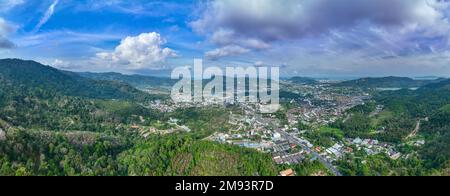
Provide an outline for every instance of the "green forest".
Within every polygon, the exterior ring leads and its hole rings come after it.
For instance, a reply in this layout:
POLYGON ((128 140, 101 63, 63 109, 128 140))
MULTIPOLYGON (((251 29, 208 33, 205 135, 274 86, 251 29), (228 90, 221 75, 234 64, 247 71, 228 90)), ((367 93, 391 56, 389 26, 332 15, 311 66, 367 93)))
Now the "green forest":
MULTIPOLYGON (((354 138, 356 137, 376 139, 382 141, 400 144, 408 141, 411 133, 415 128, 418 122, 420 122, 420 130, 419 135, 425 139, 426 143, 422 148, 418 149, 418 153, 407 161, 394 161, 382 156, 374 156, 370 157, 369 165, 361 163, 363 155, 354 157, 348 157, 347 160, 340 163, 342 171, 348 175, 433 175, 448 174, 450 167, 450 104, 450 79, 436 83, 432 83, 424 86, 416 90, 407 90, 379 92, 375 97, 375 102, 356 107, 348 111, 348 119, 342 119, 331 126, 342 130, 346 136, 354 138), (374 111, 377 104, 385 105, 384 111, 375 116, 369 117, 371 112, 374 111), (383 130, 379 131, 381 127, 383 130)), ((411 147, 405 147, 405 151, 409 151, 411 147)))
MULTIPOLYGON (((48 176, 111 176, 115 175, 128 176, 212 176, 240 175, 251 176, 274 176, 282 169, 293 168, 298 175, 331 175, 319 162, 305 162, 294 166, 275 165, 270 154, 235 146, 205 141, 205 138, 216 132, 224 132, 232 128, 228 123, 230 108, 217 107, 201 108, 186 108, 164 113, 144 107, 145 103, 166 97, 146 94, 126 83, 130 78, 119 75, 124 81, 106 81, 108 75, 83 77, 75 73, 62 71, 30 61, 10 59, 0 61, 0 176, 27 176, 31 175, 48 176), (185 125, 195 131, 164 135, 154 135, 144 138, 130 126, 149 126, 166 122, 172 118, 178 119, 180 124, 185 125)), ((346 114, 346 118, 341 119, 327 127, 320 127, 316 134, 305 135, 315 143, 329 148, 338 140, 348 137, 374 138, 381 141, 399 144, 408 140, 408 136, 418 121, 422 122, 420 134, 427 142, 412 159, 395 161, 381 155, 369 156, 368 161, 360 159, 366 154, 357 154, 338 162, 339 170, 345 175, 441 175, 450 169, 450 81, 446 80, 425 85, 417 90, 407 90, 380 92, 374 96, 374 101, 351 109, 346 114), (385 105, 385 110, 376 116, 370 115, 378 105, 385 105)), ((288 121, 284 109, 274 115, 285 125, 288 121)), ((286 92, 282 94, 290 99, 298 95, 286 92)), ((299 122, 299 130, 311 128, 299 122)), ((407 152, 410 147, 406 146, 403 150, 407 152)), ((165 84, 170 81, 161 81, 165 84)))
POLYGON ((226 112, 219 109, 184 109, 164 114, 144 108, 140 103, 159 98, 143 93, 124 83, 93 80, 81 77, 74 73, 64 72, 29 61, 13 60, 2 60, 0 74, 0 129, 6 133, 5 137, 0 139, 0 175, 40 175, 44 176, 111 175, 160 175, 276 175, 277 171, 269 155, 234 146, 218 144, 200 140, 217 130, 226 129, 225 123, 227 119, 226 112), (163 136, 156 136, 144 139, 131 129, 130 125, 149 125, 157 121, 166 121, 171 118, 176 118, 196 131, 191 133, 163 136), (146 121, 141 121, 137 116, 142 116, 146 121))

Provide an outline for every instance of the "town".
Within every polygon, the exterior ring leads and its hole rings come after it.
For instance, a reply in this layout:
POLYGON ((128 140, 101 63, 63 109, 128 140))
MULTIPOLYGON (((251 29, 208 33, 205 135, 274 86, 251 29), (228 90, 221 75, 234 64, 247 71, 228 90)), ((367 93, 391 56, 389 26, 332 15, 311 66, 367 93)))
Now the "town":
MULTIPOLYGON (((335 175, 341 175, 334 164, 347 155, 351 155, 357 152, 362 152, 368 155, 384 154, 394 160, 405 156, 396 150, 397 146, 393 144, 380 142, 378 140, 363 138, 343 138, 339 140, 333 137, 334 145, 324 146, 315 143, 308 138, 314 135, 320 127, 325 127, 341 118, 349 118, 348 110, 356 106, 363 105, 372 100, 370 94, 358 89, 338 89, 331 87, 332 81, 322 81, 315 84, 298 84, 282 80, 281 84, 284 90, 296 94, 293 98, 281 97, 284 110, 280 111, 286 118, 281 118, 276 114, 261 114, 258 109, 262 106, 257 103, 239 103, 232 105, 239 109, 230 110, 228 124, 233 128, 226 132, 217 132, 204 139, 224 144, 235 145, 247 148, 255 149, 261 152, 271 154, 274 162, 280 165, 293 165, 308 161, 318 160, 324 165, 335 175), (302 129, 299 124, 308 125, 309 129, 302 129)), ((225 108, 231 106, 226 104, 218 104, 214 101, 206 100, 200 103, 187 102, 183 103, 174 103, 168 100, 156 100, 145 106, 162 112, 171 112, 180 108, 203 107, 219 106, 225 108)), ((159 130, 154 127, 144 127, 134 126, 133 129, 138 129, 142 136, 146 138, 151 134, 168 134, 178 132, 189 132, 190 128, 184 125, 178 125, 178 119, 170 119, 167 123, 171 128, 167 130, 159 130)), ((383 105, 378 105, 370 116, 374 116, 383 111, 383 105)), ((423 141, 419 141, 416 145, 423 145, 423 141)), ((286 170, 281 173, 288 173, 294 174, 286 170)))

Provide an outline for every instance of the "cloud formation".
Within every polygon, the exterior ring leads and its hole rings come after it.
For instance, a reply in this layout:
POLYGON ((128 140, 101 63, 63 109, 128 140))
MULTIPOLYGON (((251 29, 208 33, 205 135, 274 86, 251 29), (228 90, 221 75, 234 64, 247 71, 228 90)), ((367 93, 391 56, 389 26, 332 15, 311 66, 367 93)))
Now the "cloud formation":
POLYGON ((8 35, 16 30, 16 27, 13 25, 7 22, 7 21, 0 17, 0 49, 9 49, 15 47, 15 44, 9 40, 7 38, 8 35))
POLYGON ((44 15, 40 20, 39 22, 35 27, 33 31, 34 32, 35 32, 39 31, 42 26, 48 22, 53 15, 55 10, 55 7, 58 5, 59 1, 60 0, 55 0, 50 6, 47 10, 44 15))
POLYGON ((165 67, 164 63, 167 58, 176 56, 176 52, 169 48, 163 48, 163 46, 166 42, 159 34, 155 32, 149 33, 143 33, 138 36, 134 37, 127 37, 121 41, 120 45, 117 46, 113 52, 105 52, 97 53, 97 58, 100 59, 102 63, 106 63, 111 66, 116 67, 121 67, 125 69, 131 70, 146 69, 160 69, 165 67))
POLYGON ((260 50, 265 49, 280 41, 295 40, 326 35, 333 31, 353 30, 364 25, 364 28, 378 28, 386 32, 406 35, 411 32, 420 32, 421 36, 429 38, 447 35, 450 27, 443 10, 447 9, 449 2, 440 0, 310 0, 248 0, 244 1, 236 0, 211 0, 204 6, 204 10, 199 18, 191 23, 194 30, 202 35, 206 35, 211 42, 221 47, 229 45, 238 45, 243 48, 260 50))
POLYGON ((169 15, 173 12, 177 12, 177 13, 189 11, 185 8, 188 6, 190 1, 179 1, 157 0, 131 0, 133 1, 127 0, 84 0, 82 4, 77 4, 73 7, 77 11, 110 11, 112 12, 128 14, 144 16, 161 17, 169 15))
POLYGON ((206 52, 205 57, 210 60, 216 60, 222 57, 226 57, 226 56, 243 54, 249 52, 250 50, 237 45, 230 45, 220 48, 216 49, 208 52, 206 52))
POLYGON ((23 0, 2 0, 2 2, 0 4, 0 13, 2 12, 6 12, 17 6, 22 4, 26 2, 23 0))
POLYGON ((49 0, 41 1, 19 0, 0 0, 0 22, 0 48, 14 48, 14 50, 0 50, 0 58, 24 58, 47 62, 61 68, 83 71, 112 71, 128 73, 147 73, 155 70, 144 71, 141 69, 161 69, 170 62, 170 66, 182 66, 192 63, 192 57, 206 57, 205 64, 247 66, 282 65, 282 75, 334 76, 339 75, 377 76, 399 75, 403 76, 420 75, 450 75, 450 26, 448 20, 450 16, 449 0, 245 0, 212 0, 190 1, 162 0, 136 0, 132 1, 118 0, 49 0), (145 44, 138 40, 138 35, 125 45, 125 36, 158 31, 170 42, 170 47, 166 49, 165 42, 160 35, 155 44, 145 44), (170 58, 176 54, 170 49, 177 49, 178 58, 170 58), (157 49, 144 49, 151 46, 157 49), (132 48, 128 54, 126 48, 132 48), (58 12, 62 17, 55 17, 58 12))

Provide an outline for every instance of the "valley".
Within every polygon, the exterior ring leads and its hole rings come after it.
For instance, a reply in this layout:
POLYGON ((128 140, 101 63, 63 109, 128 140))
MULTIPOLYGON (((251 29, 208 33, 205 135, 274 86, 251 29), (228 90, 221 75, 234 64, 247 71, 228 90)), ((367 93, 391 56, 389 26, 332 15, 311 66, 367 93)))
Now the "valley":
POLYGON ((63 71, 34 62, 15 59, 2 59, 0 65, 0 175, 81 176, 89 175, 99 176, 272 176, 288 174, 305 176, 320 175, 368 176, 449 175, 450 162, 449 129, 450 80, 441 78, 424 81, 394 77, 345 81, 330 81, 299 77, 281 81, 281 110, 272 114, 261 114, 257 113, 258 104, 231 104, 201 103, 177 104, 172 102, 169 96, 171 86, 176 82, 167 78, 109 73, 80 73, 63 71), (384 88, 398 88, 390 90, 381 90, 384 88))

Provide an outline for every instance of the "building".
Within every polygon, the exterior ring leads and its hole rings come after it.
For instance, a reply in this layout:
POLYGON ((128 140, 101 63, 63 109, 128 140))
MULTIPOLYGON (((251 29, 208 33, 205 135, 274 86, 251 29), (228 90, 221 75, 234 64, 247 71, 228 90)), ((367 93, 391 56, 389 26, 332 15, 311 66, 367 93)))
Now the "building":
POLYGON ((290 144, 291 149, 293 149, 297 148, 297 145, 293 143, 290 144))
POLYGON ((188 127, 184 125, 183 126, 179 126, 179 128, 183 131, 187 132, 191 132, 191 129, 188 127))
POLYGON ((425 140, 420 140, 414 143, 416 144, 413 145, 417 146, 420 146, 425 145, 425 140))
POLYGON ((360 144, 364 141, 362 139, 358 138, 357 138, 353 140, 353 143, 356 144, 360 144))
POLYGON ((273 151, 276 152, 285 152, 291 149, 291 147, 289 141, 276 141, 274 146, 273 147, 273 151))
POLYGON ((391 151, 390 153, 389 151, 389 155, 391 159, 396 160, 400 158, 402 154, 398 152, 391 151))
POLYGON ((334 146, 325 150, 327 153, 331 155, 332 154, 336 156, 336 158, 340 158, 342 155, 342 151, 343 145, 341 145, 337 143, 334 146))
POLYGON ((170 125, 177 125, 179 121, 180 120, 176 119, 170 118, 168 122, 170 125))
POLYGON ((282 171, 280 172, 280 176, 295 176, 295 172, 291 169, 286 169, 288 170, 282 171))
POLYGON ((276 133, 273 134, 273 140, 277 140, 281 139, 281 134, 276 132, 276 133))
POLYGON ((322 150, 323 149, 319 146, 315 148, 316 151, 320 153, 322 150))
POLYGON ((283 164, 283 160, 282 160, 281 156, 277 156, 273 158, 274 162, 277 164, 283 164))
POLYGON ((2 141, 6 139, 6 134, 2 129, 1 127, 0 130, 0 141, 2 141))

